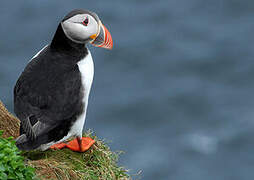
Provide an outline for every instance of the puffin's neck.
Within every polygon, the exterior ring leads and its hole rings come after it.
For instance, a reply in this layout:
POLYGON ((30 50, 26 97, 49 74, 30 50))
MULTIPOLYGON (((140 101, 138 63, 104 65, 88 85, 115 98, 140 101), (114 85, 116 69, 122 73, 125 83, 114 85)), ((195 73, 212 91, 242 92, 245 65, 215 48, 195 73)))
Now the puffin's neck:
POLYGON ((52 41, 50 45, 50 48, 55 51, 62 52, 60 53, 65 53, 68 55, 82 59, 84 57, 88 54, 88 49, 86 48, 86 44, 76 43, 67 38, 63 31, 61 24, 61 22, 58 26, 58 27, 52 41))

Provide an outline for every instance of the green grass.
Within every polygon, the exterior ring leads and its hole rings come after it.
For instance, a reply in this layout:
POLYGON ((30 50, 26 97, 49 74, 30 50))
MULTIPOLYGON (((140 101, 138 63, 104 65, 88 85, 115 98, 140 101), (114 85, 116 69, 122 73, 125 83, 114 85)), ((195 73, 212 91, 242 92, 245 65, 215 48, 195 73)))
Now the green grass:
POLYGON ((109 147, 104 142, 100 140, 94 135, 90 132, 84 134, 85 137, 89 136, 97 141, 89 150, 84 153, 74 152, 68 149, 56 150, 48 150, 43 152, 39 151, 22 152, 27 164, 35 168, 38 178, 43 179, 61 179, 65 180, 74 179, 97 180, 130 180, 129 176, 124 168, 117 165, 118 157, 121 152, 116 153, 111 151, 109 147))
POLYGON ((11 179, 24 180, 30 180, 35 179, 34 176, 35 178, 34 168, 25 165, 24 162, 24 157, 21 156, 21 152, 18 149, 15 144, 15 142, 12 137, 6 138, 2 138, 3 131, 0 131, 0 179, 3 180, 11 179))

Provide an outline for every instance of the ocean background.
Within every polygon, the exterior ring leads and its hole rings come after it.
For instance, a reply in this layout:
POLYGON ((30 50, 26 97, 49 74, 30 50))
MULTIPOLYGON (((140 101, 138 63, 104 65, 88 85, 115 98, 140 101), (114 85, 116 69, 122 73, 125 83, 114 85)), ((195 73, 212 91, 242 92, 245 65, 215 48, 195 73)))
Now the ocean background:
POLYGON ((1 1, 0 10, 0 99, 6 104, 8 109, 13 113, 13 88, 17 79, 29 60, 43 47, 50 42, 61 19, 70 11, 77 8, 89 9, 97 13, 112 35, 114 43, 114 47, 112 51, 89 46, 95 63, 95 76, 90 98, 85 128, 93 130, 101 138, 105 138, 113 151, 122 150, 126 152, 121 156, 119 164, 129 169, 133 179, 158 180, 250 180, 254 178, 254 81, 254 0, 156 0, 101 1, 83 0, 68 1, 52 0, 23 0, 15 1, 1 1), (141 171, 139 176, 132 175, 141 171))

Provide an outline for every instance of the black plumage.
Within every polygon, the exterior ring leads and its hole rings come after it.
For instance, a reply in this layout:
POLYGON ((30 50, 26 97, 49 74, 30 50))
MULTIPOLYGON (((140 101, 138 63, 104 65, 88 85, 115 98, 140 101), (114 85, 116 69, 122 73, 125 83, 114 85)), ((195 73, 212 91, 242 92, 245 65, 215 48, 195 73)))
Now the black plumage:
POLYGON ((16 83, 14 90, 14 110, 17 116, 21 121, 20 132, 26 134, 19 137, 16 142, 17 147, 22 150, 30 150, 38 148, 41 144, 45 144, 54 141, 58 141, 68 134, 71 126, 79 115, 82 113, 84 104, 82 104, 82 99, 84 92, 81 82, 81 75, 77 63, 87 55, 88 51, 84 44, 79 44, 72 41, 66 37, 60 23, 52 41, 39 55, 30 61, 16 83), (33 125, 33 130, 30 129, 33 125))

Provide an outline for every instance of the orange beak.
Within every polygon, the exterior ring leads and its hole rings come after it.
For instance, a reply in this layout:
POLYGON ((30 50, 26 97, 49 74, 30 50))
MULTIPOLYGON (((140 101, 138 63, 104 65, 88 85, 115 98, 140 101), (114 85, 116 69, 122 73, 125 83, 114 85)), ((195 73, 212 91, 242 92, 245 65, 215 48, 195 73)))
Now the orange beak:
POLYGON ((93 45, 97 47, 100 47, 108 49, 112 49, 113 47, 113 42, 112 37, 110 33, 106 27, 102 24, 100 26, 100 30, 99 34, 95 37, 89 37, 93 39, 95 39, 90 43, 93 45))

